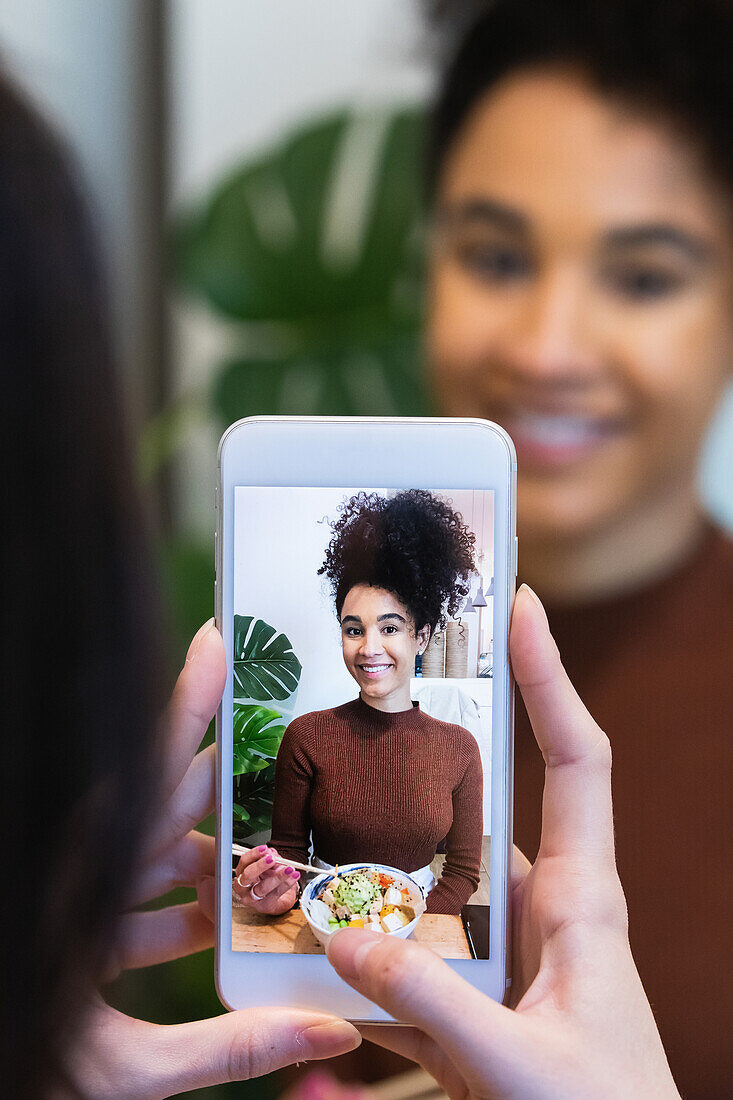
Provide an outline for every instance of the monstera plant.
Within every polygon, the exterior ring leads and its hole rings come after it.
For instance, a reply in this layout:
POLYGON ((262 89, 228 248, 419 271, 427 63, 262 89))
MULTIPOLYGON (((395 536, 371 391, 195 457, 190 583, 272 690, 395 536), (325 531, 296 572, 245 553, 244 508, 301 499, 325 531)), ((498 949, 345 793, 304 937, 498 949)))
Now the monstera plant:
MULTIPOLYGON (((202 387, 186 390, 145 426, 138 460, 142 479, 151 479, 185 444, 194 425, 214 419, 217 430, 250 414, 417 415, 431 412, 421 369, 420 336, 423 289, 423 112, 415 107, 386 107, 378 109, 343 109, 319 119, 304 121, 276 144, 224 173, 203 198, 177 216, 172 231, 172 268, 180 298, 207 314, 207 331, 219 331, 216 357, 196 364, 195 376, 206 380, 202 387)), ((211 603, 211 549, 189 534, 177 532, 161 550, 182 651, 211 603)))
POLYGON ((213 370, 212 407, 222 426, 252 413, 371 414, 419 414, 427 408, 420 377, 419 333, 422 291, 422 217, 419 176, 422 157, 422 115, 417 109, 343 111, 300 127, 280 144, 228 174, 203 203, 180 221, 175 241, 177 273, 181 287, 226 323, 233 350, 213 370))
POLYGON ((233 720, 234 832, 238 841, 267 830, 271 821, 275 762, 285 729, 294 707, 302 667, 287 637, 262 620, 249 616, 234 615, 233 675, 233 720), (280 705, 278 710, 263 704, 276 700, 280 705))

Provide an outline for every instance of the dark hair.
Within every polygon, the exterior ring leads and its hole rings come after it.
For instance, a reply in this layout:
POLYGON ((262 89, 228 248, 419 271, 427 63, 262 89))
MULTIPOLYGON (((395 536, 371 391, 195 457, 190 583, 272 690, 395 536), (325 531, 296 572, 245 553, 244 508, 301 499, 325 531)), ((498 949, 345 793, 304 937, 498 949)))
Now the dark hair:
POLYGON ((382 497, 375 493, 358 492, 341 507, 339 518, 332 524, 333 536, 328 547, 324 564, 318 571, 330 580, 337 614, 339 618, 347 594, 356 584, 366 584, 392 592, 408 610, 417 630, 428 624, 432 632, 456 611, 469 590, 469 578, 474 569, 475 536, 447 503, 428 491, 412 489, 400 492, 391 497, 382 497))
POLYGON ((461 20, 461 3, 439 0, 431 5, 436 22, 450 38, 451 28, 460 28, 460 41, 444 74, 433 111, 429 147, 429 176, 433 184, 457 134, 476 101, 505 76, 519 69, 541 66, 565 66, 576 69, 599 92, 661 119, 698 148, 709 173, 733 191, 733 143, 730 136, 733 113, 733 68, 729 59, 733 34, 733 4, 728 0, 583 0, 490 0, 475 19, 476 3, 464 7, 461 20), (474 17, 465 30, 466 11, 474 17))
POLYGON ((80 1026, 90 987, 101 978, 113 950, 114 924, 129 897, 130 882, 152 801, 157 739, 153 731, 161 684, 154 633, 156 608, 113 369, 102 275, 86 211, 65 155, 47 128, 4 79, 0 78, 0 464, 2 480, 2 643, 4 744, 0 788, 0 829, 5 840, 1 907, 3 1092, 17 1100, 44 1095, 64 1078, 64 1055, 80 1026))

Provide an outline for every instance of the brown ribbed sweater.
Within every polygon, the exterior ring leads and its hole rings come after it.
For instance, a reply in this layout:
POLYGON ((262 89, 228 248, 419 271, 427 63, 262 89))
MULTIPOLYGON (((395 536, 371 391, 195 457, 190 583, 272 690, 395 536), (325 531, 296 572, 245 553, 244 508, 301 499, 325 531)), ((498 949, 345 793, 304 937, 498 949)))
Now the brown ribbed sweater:
MULTIPOLYGON (((628 902, 632 951, 653 1009, 677 1084, 686 1100, 714 1100, 733 1095, 733 941, 733 542, 710 527, 694 555, 672 574, 640 591, 573 610, 548 608, 550 624, 569 674, 594 718, 610 737, 613 754, 613 791, 618 867, 628 902)), ((515 764, 515 843, 533 859, 540 836, 543 764, 518 695, 515 764)))
POLYGON ((293 720, 286 731, 277 757, 273 814, 272 843, 283 857, 307 862, 311 835, 315 855, 333 865, 360 861, 385 863, 411 873, 432 862, 438 844, 446 838, 447 854, 441 878, 428 897, 428 912, 458 914, 478 886, 482 833, 482 772, 478 744, 464 728, 429 717, 415 703, 409 711, 384 713, 358 699, 333 709, 306 714, 293 720))

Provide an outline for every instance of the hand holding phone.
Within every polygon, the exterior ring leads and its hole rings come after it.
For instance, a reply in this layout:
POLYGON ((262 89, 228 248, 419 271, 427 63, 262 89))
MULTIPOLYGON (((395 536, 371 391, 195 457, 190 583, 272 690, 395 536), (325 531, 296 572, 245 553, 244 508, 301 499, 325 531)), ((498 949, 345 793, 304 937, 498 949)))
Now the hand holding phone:
POLYGON ((337 927, 366 926, 392 938, 411 936, 442 954, 481 989, 501 1001, 507 990, 508 855, 511 845, 512 761, 512 690, 507 654, 508 620, 516 574, 513 444, 498 426, 479 420, 259 417, 234 424, 221 440, 217 558, 217 616, 227 652, 228 676, 217 728, 219 749, 217 986, 228 1008, 276 1002, 328 1009, 358 1020, 388 1019, 374 1005, 353 995, 326 964, 324 946, 337 927), (277 851, 304 874, 299 898, 287 868, 278 868, 269 852, 277 851), (468 904, 485 915, 468 937, 460 912, 468 904), (231 881, 231 845, 258 849, 242 858, 231 881), (493 653, 493 677, 482 676, 482 658, 493 653))
MULTIPOLYGON (((266 1074, 297 1061, 334 1057, 357 1047, 361 1040, 356 1028, 332 1016, 285 1007, 262 1008, 253 1013, 225 1013, 212 1018, 165 1026, 129 1017, 107 1005, 100 995, 91 991, 85 1025, 65 1052, 69 1086, 73 1094, 107 1100, 148 1100, 266 1074)), ((212 620, 196 634, 165 716, 166 741, 160 779, 160 803, 130 903, 135 905, 167 894, 175 887, 197 887, 198 901, 121 914, 114 960, 120 970, 152 966, 210 948, 214 940, 214 838, 197 831, 195 825, 209 815, 215 803, 213 745, 195 754, 220 700, 226 676, 225 648, 212 620)))
POLYGON ((611 797, 611 759, 609 741, 586 710, 563 669, 541 605, 529 588, 517 594, 511 634, 511 659, 539 747, 547 761, 540 851, 533 867, 518 867, 514 875, 514 1011, 479 994, 430 952, 414 944, 391 942, 356 930, 337 933, 328 947, 328 959, 345 980, 409 1028, 362 1027, 364 1038, 421 1063, 449 1095, 551 1098, 557 1096, 678 1098, 656 1025, 630 951, 624 895, 615 865, 611 797))

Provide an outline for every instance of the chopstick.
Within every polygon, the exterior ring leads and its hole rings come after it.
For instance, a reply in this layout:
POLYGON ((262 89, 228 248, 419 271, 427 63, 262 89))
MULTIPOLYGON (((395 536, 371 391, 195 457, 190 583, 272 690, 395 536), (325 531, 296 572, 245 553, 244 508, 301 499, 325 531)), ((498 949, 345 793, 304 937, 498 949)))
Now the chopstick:
MULTIPOLYGON (((280 865, 291 866, 298 870, 320 874, 326 873, 327 869, 321 868, 311 865, 302 863, 292 860, 283 859, 276 856, 273 862, 280 865)), ((232 846, 232 851, 234 855, 243 855, 255 850, 233 843, 232 846)))

